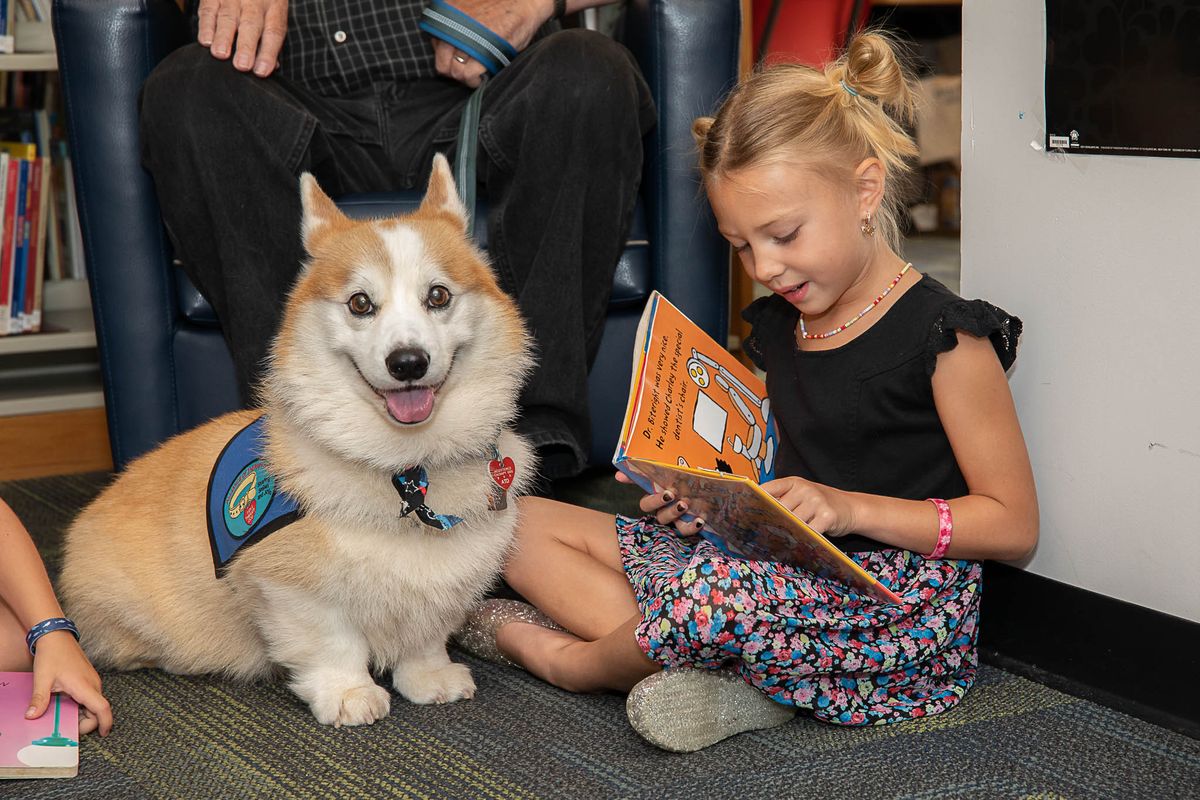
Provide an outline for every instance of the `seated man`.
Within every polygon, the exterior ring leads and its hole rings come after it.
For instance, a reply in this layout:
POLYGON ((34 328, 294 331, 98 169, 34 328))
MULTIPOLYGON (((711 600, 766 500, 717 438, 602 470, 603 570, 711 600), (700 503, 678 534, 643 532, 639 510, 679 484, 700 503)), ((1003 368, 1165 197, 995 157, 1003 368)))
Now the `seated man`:
MULTIPOLYGON (((232 354, 243 402, 250 404, 287 291, 302 262, 298 176, 307 170, 332 195, 423 187, 434 152, 452 152, 463 106, 486 69, 468 54, 417 29, 426 0, 232 0, 200 0, 195 19, 198 42, 171 53, 150 75, 143 89, 141 115, 143 163, 153 177, 169 234, 186 274, 214 307, 232 354)), ((555 17, 612 0, 455 0, 454 5, 511 43, 520 54, 488 81, 479 124, 479 182, 488 201, 488 250, 501 284, 518 302, 538 345, 538 367, 522 393, 519 429, 541 451, 544 480, 575 474, 584 467, 590 440, 586 376, 600 341, 614 271, 632 216, 642 165, 642 137, 655 123, 654 103, 630 53, 604 35, 582 30, 559 30, 555 17)))

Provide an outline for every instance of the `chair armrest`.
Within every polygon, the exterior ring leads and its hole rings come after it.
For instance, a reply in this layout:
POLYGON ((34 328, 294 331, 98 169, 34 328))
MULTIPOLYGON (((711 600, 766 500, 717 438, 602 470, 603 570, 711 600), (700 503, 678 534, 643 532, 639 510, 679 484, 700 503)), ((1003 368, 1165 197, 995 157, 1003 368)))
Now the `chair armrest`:
POLYGON ((64 98, 78 209, 96 324, 114 462, 117 466, 177 432, 171 335, 175 325, 171 292, 170 256, 151 179, 141 168, 138 126, 138 96, 145 77, 164 56, 189 38, 185 18, 170 0, 55 0, 52 17, 64 98))
POLYGON ((736 84, 742 19, 739 0, 630 0, 626 11, 624 43, 630 48, 642 69, 658 108, 658 125, 646 140, 643 190, 652 255, 655 286, 719 342, 725 343, 728 327, 729 248, 718 232, 700 183, 691 128, 694 118, 713 113, 721 97, 736 84))

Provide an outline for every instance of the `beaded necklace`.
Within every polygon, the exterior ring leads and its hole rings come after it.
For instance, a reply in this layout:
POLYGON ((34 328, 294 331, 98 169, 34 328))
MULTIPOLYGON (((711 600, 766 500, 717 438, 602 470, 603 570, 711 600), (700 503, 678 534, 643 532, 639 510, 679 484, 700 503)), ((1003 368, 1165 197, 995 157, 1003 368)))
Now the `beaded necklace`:
POLYGON ((909 261, 887 287, 875 300, 847 322, 836 328, 825 333, 817 334, 811 334, 807 331, 802 311, 799 318, 799 327, 802 338, 808 340, 816 340, 828 338, 844 331, 868 313, 882 301, 898 283, 913 265, 909 261))

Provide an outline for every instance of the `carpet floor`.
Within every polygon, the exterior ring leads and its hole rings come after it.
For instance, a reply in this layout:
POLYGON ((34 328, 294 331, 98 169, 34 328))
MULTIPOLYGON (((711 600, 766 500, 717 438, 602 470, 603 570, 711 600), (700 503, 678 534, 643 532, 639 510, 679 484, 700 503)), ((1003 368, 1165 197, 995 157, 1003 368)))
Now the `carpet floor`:
MULTIPOLYGON (((621 696, 573 695, 549 686, 521 671, 487 664, 455 651, 451 656, 471 665, 479 689, 475 700, 443 706, 414 706, 394 696, 391 716, 369 727, 334 729, 318 725, 300 701, 277 683, 234 684, 205 677, 180 677, 153 670, 103 674, 118 724, 109 738, 83 737, 79 778, 0 783, 0 798, 314 798, 387 797, 440 798, 823 798, 1200 798, 1200 742, 986 665, 970 695, 952 712, 917 722, 867 729, 843 729, 800 718, 777 729, 740 735, 693 755, 668 754, 645 743, 628 726, 621 696)), ((0 483, 0 494, 25 521, 54 574, 63 530, 75 513, 108 482, 109 476, 99 474, 0 483)), ((631 508, 629 494, 606 478, 580 481, 560 489, 560 497, 606 508, 631 508)))

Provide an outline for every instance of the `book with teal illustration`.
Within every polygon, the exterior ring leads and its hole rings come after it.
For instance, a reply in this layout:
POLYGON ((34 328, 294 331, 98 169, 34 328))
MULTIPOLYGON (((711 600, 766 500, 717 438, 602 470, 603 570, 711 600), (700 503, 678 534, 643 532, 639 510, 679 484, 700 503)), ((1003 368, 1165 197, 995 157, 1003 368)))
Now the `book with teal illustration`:
POLYGON ((53 696, 46 712, 39 719, 27 720, 24 716, 32 694, 33 672, 0 672, 0 778, 41 778, 74 777, 78 771, 78 735, 79 715, 77 703, 69 696, 58 694, 53 696))

